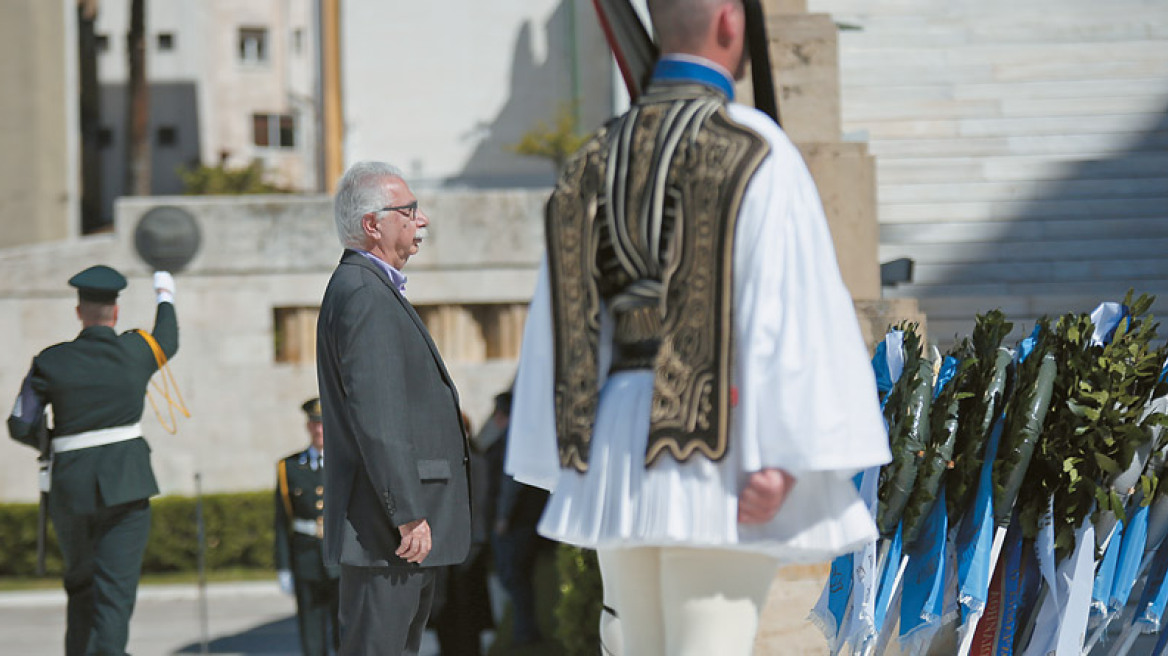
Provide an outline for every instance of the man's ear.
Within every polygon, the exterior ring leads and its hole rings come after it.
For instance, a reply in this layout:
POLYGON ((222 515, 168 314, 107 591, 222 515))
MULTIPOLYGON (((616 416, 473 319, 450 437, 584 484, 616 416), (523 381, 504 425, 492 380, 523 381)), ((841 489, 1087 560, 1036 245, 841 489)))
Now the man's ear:
POLYGON ((738 39, 742 39, 745 31, 745 11, 739 2, 725 2, 717 9, 714 23, 715 35, 718 45, 723 48, 730 48, 738 39))
POLYGON ((363 233, 372 238, 376 238, 379 234, 378 223, 376 218, 377 214, 371 212, 363 215, 361 219, 361 224, 363 233))

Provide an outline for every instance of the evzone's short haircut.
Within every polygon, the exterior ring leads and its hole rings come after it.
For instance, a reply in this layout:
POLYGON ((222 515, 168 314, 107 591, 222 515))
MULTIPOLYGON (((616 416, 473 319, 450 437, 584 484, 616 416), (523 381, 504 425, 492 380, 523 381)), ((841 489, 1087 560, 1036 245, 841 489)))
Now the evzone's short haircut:
POLYGON ((653 27, 662 48, 667 52, 682 51, 691 51, 700 46, 716 9, 722 5, 736 0, 648 0, 648 7, 653 27))

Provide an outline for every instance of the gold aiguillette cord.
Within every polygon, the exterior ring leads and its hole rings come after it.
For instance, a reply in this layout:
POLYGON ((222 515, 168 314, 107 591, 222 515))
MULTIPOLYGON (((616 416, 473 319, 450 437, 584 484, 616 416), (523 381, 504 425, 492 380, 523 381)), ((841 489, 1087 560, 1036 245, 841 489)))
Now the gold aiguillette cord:
POLYGON ((167 363, 167 357, 154 337, 146 331, 135 328, 135 332, 142 336, 152 351, 160 373, 161 385, 157 380, 151 379, 151 386, 158 391, 166 401, 169 414, 169 423, 165 420, 156 403, 153 394, 147 391, 147 397, 161 425, 169 433, 174 435, 177 431, 177 419, 175 415, 176 408, 185 418, 190 418, 190 413, 186 406, 176 381, 167 363), (172 386, 177 400, 171 397, 171 390, 172 386))

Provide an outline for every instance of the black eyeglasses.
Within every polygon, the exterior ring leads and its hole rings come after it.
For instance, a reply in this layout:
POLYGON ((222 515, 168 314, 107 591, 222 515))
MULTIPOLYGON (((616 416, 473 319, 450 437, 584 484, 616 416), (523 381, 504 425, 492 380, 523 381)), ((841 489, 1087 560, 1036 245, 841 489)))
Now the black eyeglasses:
POLYGON ((395 211, 403 212, 410 221, 415 221, 418 207, 418 203, 416 200, 405 205, 384 207, 374 211, 376 213, 395 211))

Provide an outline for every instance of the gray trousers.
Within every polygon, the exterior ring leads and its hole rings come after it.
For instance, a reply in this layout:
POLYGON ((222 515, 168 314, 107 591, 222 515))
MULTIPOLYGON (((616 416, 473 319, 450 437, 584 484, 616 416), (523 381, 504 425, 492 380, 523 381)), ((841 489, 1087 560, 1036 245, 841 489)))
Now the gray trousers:
POLYGON ((436 571, 432 568, 377 568, 342 566, 340 580, 340 608, 341 642, 338 656, 417 656, 436 590, 436 571))

